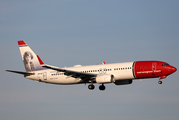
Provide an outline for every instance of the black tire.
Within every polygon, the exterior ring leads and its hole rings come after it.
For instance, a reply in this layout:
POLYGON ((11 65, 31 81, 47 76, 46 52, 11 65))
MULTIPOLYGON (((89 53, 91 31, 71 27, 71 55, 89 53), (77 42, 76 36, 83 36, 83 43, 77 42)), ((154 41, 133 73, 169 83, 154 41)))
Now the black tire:
POLYGON ((101 90, 105 90, 105 86, 104 85, 100 85, 99 88, 101 90))
POLYGON ((162 84, 162 81, 158 81, 159 84, 162 84))

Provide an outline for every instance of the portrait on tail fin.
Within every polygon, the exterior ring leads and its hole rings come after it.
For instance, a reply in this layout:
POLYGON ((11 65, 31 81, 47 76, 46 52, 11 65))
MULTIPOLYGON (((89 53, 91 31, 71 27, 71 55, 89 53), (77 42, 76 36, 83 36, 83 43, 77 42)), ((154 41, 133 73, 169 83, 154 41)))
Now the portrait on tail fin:
POLYGON ((31 52, 27 51, 26 51, 23 56, 23 60, 26 71, 27 72, 31 72, 35 71, 35 67, 32 61, 33 61, 34 56, 33 56, 31 52))

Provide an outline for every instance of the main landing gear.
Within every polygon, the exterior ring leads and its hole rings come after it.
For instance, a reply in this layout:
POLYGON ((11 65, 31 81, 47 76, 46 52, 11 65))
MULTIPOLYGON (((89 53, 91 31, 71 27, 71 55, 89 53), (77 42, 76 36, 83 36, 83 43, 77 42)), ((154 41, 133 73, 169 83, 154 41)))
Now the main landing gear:
POLYGON ((92 84, 87 87, 91 90, 92 90, 96 87, 92 84))
POLYGON ((101 90, 105 90, 105 88, 104 84, 103 84, 99 86, 100 91, 101 90))
MULTIPOLYGON (((93 90, 95 87, 92 82, 88 87, 90 90, 93 90)), ((106 87, 105 88, 104 84, 103 84, 99 86, 99 90, 100 90, 104 91, 106 87)))

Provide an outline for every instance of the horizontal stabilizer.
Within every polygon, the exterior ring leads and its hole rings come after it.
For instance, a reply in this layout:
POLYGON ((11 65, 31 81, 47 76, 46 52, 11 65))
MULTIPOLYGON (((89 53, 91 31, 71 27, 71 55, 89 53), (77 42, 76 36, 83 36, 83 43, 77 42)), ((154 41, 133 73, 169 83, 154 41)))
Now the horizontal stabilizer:
POLYGON ((35 73, 22 72, 18 71, 6 70, 6 71, 15 73, 19 74, 28 75, 34 75, 35 73))

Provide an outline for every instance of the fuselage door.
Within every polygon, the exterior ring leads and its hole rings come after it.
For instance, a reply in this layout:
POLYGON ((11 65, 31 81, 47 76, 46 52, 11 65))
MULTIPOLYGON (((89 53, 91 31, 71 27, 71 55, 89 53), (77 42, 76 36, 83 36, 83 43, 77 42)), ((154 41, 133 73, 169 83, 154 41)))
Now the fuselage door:
POLYGON ((157 63, 155 62, 153 63, 152 64, 152 71, 156 71, 157 69, 156 70, 157 63))
POLYGON ((157 63, 155 62, 153 63, 152 64, 152 72, 153 70, 152 74, 154 75, 158 74, 157 69, 157 63))
POLYGON ((46 80, 47 80, 47 72, 44 72, 43 75, 43 79, 46 80))

